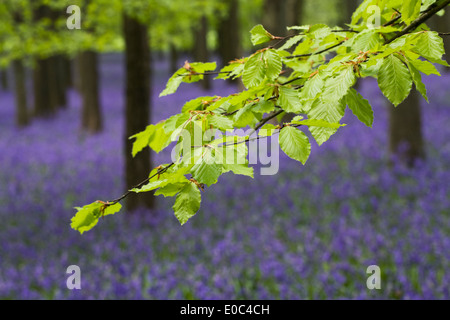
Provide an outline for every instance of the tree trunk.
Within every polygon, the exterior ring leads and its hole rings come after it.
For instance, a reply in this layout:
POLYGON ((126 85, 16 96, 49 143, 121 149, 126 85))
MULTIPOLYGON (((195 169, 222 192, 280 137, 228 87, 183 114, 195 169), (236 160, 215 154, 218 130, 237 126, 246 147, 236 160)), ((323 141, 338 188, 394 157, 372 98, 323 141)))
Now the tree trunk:
POLYGON ((8 90, 8 84, 7 69, 3 69, 5 70, 0 70, 0 85, 1 89, 6 90, 4 91, 8 90))
POLYGON ((414 166, 415 160, 425 158, 425 153, 423 144, 421 116, 420 97, 417 91, 413 88, 408 98, 396 107, 390 105, 389 114, 390 118, 389 125, 389 147, 390 153, 397 156, 401 162, 411 167, 414 166))
POLYGON ((82 113, 81 118, 82 128, 92 134, 100 132, 102 129, 102 118, 99 97, 99 89, 98 60, 97 53, 93 51, 86 51, 79 54, 79 71, 82 101, 82 113))
POLYGON ((34 102, 34 116, 39 117, 49 117, 54 113, 56 109, 56 105, 52 104, 55 102, 52 98, 51 90, 52 90, 50 78, 51 78, 50 65, 49 67, 50 61, 49 59, 41 59, 36 62, 36 65, 33 71, 33 80, 34 102))
MULTIPOLYGON (((151 161, 149 148, 146 148, 142 151, 134 158, 132 158, 132 143, 129 139, 129 137, 139 132, 144 130, 150 121, 150 109, 151 71, 148 27, 140 22, 125 14, 123 21, 124 35, 126 47, 125 52, 126 76, 126 88, 125 135, 124 139, 125 143, 125 157, 126 161, 125 174, 125 178, 126 187, 129 188, 143 180, 147 176, 151 170, 151 161)), ((139 207, 154 208, 155 204, 154 194, 149 193, 137 195, 132 193, 126 200, 126 208, 131 212, 139 207)))
MULTIPOLYGON (((200 21, 199 25, 194 33, 194 45, 193 54, 195 62, 207 62, 209 59, 209 55, 207 43, 208 25, 208 21, 206 16, 203 16, 200 21)), ((211 77, 205 76, 201 83, 203 89, 207 90, 211 90, 211 77)))
MULTIPOLYGON (((54 91, 56 83, 56 79, 54 77, 54 72, 52 66, 52 59, 50 58, 37 59, 33 74, 34 107, 34 115, 38 117, 49 117, 56 111, 57 105, 57 101, 54 91)), ((34 14, 34 21, 38 21, 45 18, 51 18, 51 12, 48 6, 42 5, 35 9, 34 14)))
POLYGON ((343 10, 343 15, 339 16, 343 18, 339 20, 339 25, 343 28, 349 28, 344 24, 350 24, 351 22, 352 15, 353 13, 359 5, 359 1, 357 0, 340 0, 340 4, 343 10))
POLYGON ((61 108, 66 108, 67 106, 67 99, 66 95, 67 85, 67 81, 66 76, 67 78, 64 62, 64 58, 66 58, 62 55, 58 55, 54 57, 56 81, 56 89, 57 87, 56 93, 57 105, 61 108))
POLYGON ((227 16, 219 21, 218 34, 218 52, 221 58, 222 62, 222 67, 226 65, 231 61, 242 57, 242 51, 240 35, 239 7, 239 2, 236 0, 227 0, 228 9, 227 16))
POLYGON ((73 76, 74 78, 72 67, 73 61, 70 57, 62 55, 61 59, 62 69, 62 74, 64 78, 64 82, 66 90, 74 87, 74 81, 73 76))
POLYGON ((16 115, 16 122, 17 126, 21 127, 25 126, 29 124, 29 120, 27 110, 27 101, 26 82, 25 69, 22 60, 16 60, 12 62, 13 68, 15 87, 16 115))
POLYGON ((304 0, 265 0, 264 5, 264 11, 263 24, 266 30, 276 36, 284 36, 288 34, 286 27, 295 25, 299 25, 301 20, 302 12, 304 5, 304 0))

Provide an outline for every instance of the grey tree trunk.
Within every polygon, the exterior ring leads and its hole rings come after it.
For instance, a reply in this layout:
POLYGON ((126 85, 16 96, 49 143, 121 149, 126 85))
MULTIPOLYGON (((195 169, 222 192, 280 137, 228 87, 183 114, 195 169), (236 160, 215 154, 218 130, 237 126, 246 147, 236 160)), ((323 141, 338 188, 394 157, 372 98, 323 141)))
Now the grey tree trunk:
POLYGON ((48 117, 55 113, 56 109, 55 101, 52 97, 52 87, 53 81, 49 81, 51 78, 51 69, 50 65, 51 63, 49 59, 42 59, 37 61, 35 67, 33 71, 33 80, 34 102, 34 116, 39 117, 48 117))
POLYGON ((26 82, 25 69, 22 60, 15 60, 12 64, 14 76, 14 82, 15 86, 14 91, 15 91, 16 113, 16 125, 20 127, 28 126, 29 120, 27 108, 27 101, 26 82))
POLYGON ((389 111, 389 149, 391 154, 396 155, 405 165, 412 167, 417 159, 425 159, 425 152, 423 143, 421 110, 420 101, 420 97, 417 91, 413 88, 410 94, 406 100, 396 107, 391 105, 389 111))
MULTIPOLYGON (((196 30, 194 32, 194 45, 193 54, 195 62, 207 62, 209 59, 209 55, 207 39, 208 31, 208 20, 206 16, 203 16, 200 20, 196 30)), ((211 77, 205 76, 203 80, 200 83, 203 89, 207 90, 211 89, 211 77)))
MULTIPOLYGON (((149 148, 146 148, 142 151, 134 158, 132 156, 132 143, 129 139, 129 137, 139 132, 144 130, 151 120, 150 111, 151 73, 151 59, 149 41, 148 27, 135 19, 125 14, 123 21, 123 28, 126 46, 125 53, 126 80, 125 135, 124 139, 125 145, 125 181, 127 189, 146 178, 151 170, 151 160, 149 148)), ((155 208, 155 199, 154 195, 150 193, 137 195, 132 193, 126 200, 126 206, 129 212, 131 212, 140 207, 151 208, 155 208)))
POLYGON ((97 53, 93 51, 86 51, 79 54, 79 66, 80 86, 82 101, 82 113, 81 118, 82 128, 92 134, 99 133, 102 129, 102 117, 100 104, 99 91, 98 59, 97 53))
POLYGON ((223 66, 227 65, 230 61, 240 58, 243 54, 241 44, 240 26, 239 15, 239 2, 236 0, 228 0, 226 2, 228 6, 227 15, 219 22, 218 31, 218 52, 221 58, 223 66))
POLYGON ((0 88, 6 91, 7 89, 8 91, 8 74, 6 69, 2 70, 0 70, 0 88))
MULTIPOLYGON (((57 106, 57 100, 54 92, 56 81, 54 77, 54 71, 52 67, 52 58, 37 59, 33 74, 34 107, 34 115, 37 117, 48 117, 55 113, 57 106)), ((34 22, 46 18, 51 19, 51 12, 48 6, 42 5, 37 7, 33 13, 34 22)))

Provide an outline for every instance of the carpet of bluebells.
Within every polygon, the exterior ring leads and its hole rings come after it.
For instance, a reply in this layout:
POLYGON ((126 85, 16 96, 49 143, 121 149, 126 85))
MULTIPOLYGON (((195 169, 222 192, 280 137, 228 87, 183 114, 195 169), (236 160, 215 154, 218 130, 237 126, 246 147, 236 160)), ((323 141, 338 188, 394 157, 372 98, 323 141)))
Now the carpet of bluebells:
MULTIPOLYGON (((69 107, 48 120, 34 120, 31 126, 21 130, 14 127, 14 101, 12 92, 0 91, 0 299, 450 299, 450 93, 448 89, 449 76, 425 78, 429 90, 430 104, 423 103, 424 129, 428 158, 413 170, 398 165, 388 166, 387 139, 387 105, 373 79, 361 83, 361 93, 374 104, 375 120, 373 129, 365 127, 348 110, 343 122, 349 124, 319 148, 316 144, 306 167, 281 154, 279 175, 262 177, 256 169, 255 179, 227 174, 221 177, 218 184, 205 191, 200 212, 184 226, 180 226, 171 209, 173 199, 158 198, 158 209, 153 212, 143 211, 130 215, 124 212, 101 220, 97 227, 82 236, 70 228, 70 220, 76 211, 72 207, 115 198, 123 193, 123 71, 117 57, 105 56, 102 60, 102 101, 105 124, 105 132, 90 137, 80 131, 80 99, 74 91, 70 91, 69 107), (70 264, 81 267, 81 290, 67 290, 67 268, 70 264), (377 264, 381 269, 381 290, 368 290, 366 268, 377 264)), ((214 81, 213 92, 203 92, 200 86, 183 84, 176 95, 158 98, 168 78, 167 65, 157 59, 154 75, 153 119, 155 123, 177 112, 185 101, 201 95, 228 95, 238 90, 224 81, 214 81)), ((155 155, 155 163, 170 163, 169 153, 155 155)))

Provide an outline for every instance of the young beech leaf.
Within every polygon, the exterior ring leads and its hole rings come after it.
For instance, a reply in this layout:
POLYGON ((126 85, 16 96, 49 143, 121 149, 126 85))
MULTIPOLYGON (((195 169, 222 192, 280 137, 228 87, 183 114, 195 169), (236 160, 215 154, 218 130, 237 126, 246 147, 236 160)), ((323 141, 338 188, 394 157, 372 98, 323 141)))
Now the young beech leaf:
POLYGON ((416 88, 427 102, 429 102, 427 95, 427 91, 425 86, 423 82, 422 81, 422 77, 420 73, 415 67, 413 64, 408 61, 408 63, 407 61, 408 67, 411 73, 412 78, 416 88))
POLYGON ((437 32, 428 31, 424 31, 418 35, 416 46, 411 50, 422 56, 426 59, 432 62, 437 63, 443 64, 449 66, 445 61, 441 60, 442 56, 445 52, 443 40, 437 32))
POLYGON ((141 132, 130 137, 129 139, 135 139, 132 149, 132 156, 135 157, 137 153, 138 153, 144 149, 144 148, 149 146, 150 139, 152 138, 157 128, 153 125, 148 125, 145 130, 141 132))
POLYGON ((223 131, 234 128, 233 124, 234 122, 233 120, 225 116, 221 115, 216 115, 216 114, 208 118, 210 124, 215 128, 219 129, 223 131))
POLYGON ((281 108, 287 112, 296 113, 300 112, 302 108, 299 96, 299 93, 295 90, 291 88, 284 87, 280 87, 279 92, 279 94, 278 103, 281 108))
POLYGON ((247 88, 257 87, 264 80, 265 74, 265 63, 263 59, 263 54, 264 53, 260 52, 256 54, 249 58, 249 59, 246 63, 244 68, 243 77, 242 79, 244 84, 247 88))
POLYGON ((159 96, 160 97, 166 96, 175 93, 183 81, 183 77, 179 75, 185 74, 187 70, 184 69, 184 68, 180 68, 168 81, 166 87, 161 93, 159 96))
POLYGON ((97 225, 99 218, 102 216, 114 214, 120 211, 122 207, 120 203, 115 204, 107 207, 103 204, 98 202, 94 202, 81 208, 76 208, 78 211, 71 221, 71 226, 73 229, 78 231, 82 234, 85 232, 90 230, 97 225), (104 209, 102 212, 102 207, 104 209))
POLYGON ((192 175, 195 180, 208 186, 210 186, 216 183, 218 179, 222 172, 222 165, 217 163, 215 157, 214 157, 210 148, 203 148, 205 149, 201 157, 194 165, 191 170, 192 175))
POLYGON ((363 123, 368 127, 372 127, 374 116, 372 108, 368 101, 363 98, 356 90, 352 88, 350 90, 345 98, 346 103, 354 115, 363 123))
POLYGON ((305 164, 311 152, 311 146, 308 138, 305 133, 293 127, 289 126, 283 128, 280 132, 279 137, 279 143, 282 150, 291 158, 301 162, 301 163, 305 164))
POLYGON ((260 23, 259 25, 257 25, 250 31, 252 44, 256 46, 257 45, 270 41, 274 38, 260 23))
MULTIPOLYGON (((319 119, 324 120, 330 123, 336 123, 340 122, 345 113, 345 109, 346 105, 343 102, 343 98, 340 102, 338 101, 323 101, 320 97, 314 101, 314 102, 308 114, 309 119, 319 119)), ((337 132, 337 129, 333 128, 327 128, 321 127, 313 126, 308 128, 319 146, 328 140, 331 136, 337 132)))
POLYGON ((266 70, 266 76, 269 80, 273 81, 278 78, 279 75, 282 70, 282 61, 280 56, 277 51, 273 49, 269 49, 264 52, 264 58, 266 65, 265 64, 266 70))
POLYGON ((407 1, 403 1, 402 7, 400 9, 401 17, 403 22, 404 21, 407 25, 409 24, 419 16, 421 7, 422 0, 411 0, 407 1))
POLYGON ((381 90, 384 95, 396 106, 398 105, 408 96, 412 86, 412 80, 411 75, 407 67, 395 54, 391 54, 385 58, 379 70, 378 77, 378 83, 381 90))
POLYGON ((192 182, 188 182, 179 192, 176 198, 175 203, 173 207, 174 213, 177 218, 182 225, 186 223, 189 219, 195 215, 200 208, 201 202, 201 194, 199 189, 197 185, 192 182))

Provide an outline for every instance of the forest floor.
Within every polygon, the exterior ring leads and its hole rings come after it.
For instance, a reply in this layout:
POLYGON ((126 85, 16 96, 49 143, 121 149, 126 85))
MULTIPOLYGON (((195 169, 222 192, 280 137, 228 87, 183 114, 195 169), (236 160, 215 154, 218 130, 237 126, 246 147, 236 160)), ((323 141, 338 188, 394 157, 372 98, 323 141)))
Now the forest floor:
MULTIPOLYGON (((158 210, 144 211, 131 215, 124 212, 101 220, 96 228, 82 235, 70 228, 70 220, 75 213, 74 208, 100 199, 107 200, 121 195, 125 188, 123 184, 123 67, 113 55, 102 57, 102 101, 105 129, 100 135, 88 136, 80 132, 80 99, 73 90, 69 95, 69 106, 50 120, 36 120, 26 129, 14 128, 14 100, 11 92, 0 92, 0 289, 0 299, 368 299, 450 299, 450 112, 449 75, 425 77, 431 103, 423 102, 423 119, 427 159, 413 170, 397 165, 388 167, 387 138, 387 104, 372 79, 361 83, 361 93, 374 106, 375 120, 373 129, 363 126, 348 110, 343 121, 347 125, 320 148, 314 144, 311 157, 305 167, 280 153, 280 172, 273 176, 263 176, 255 169, 255 179, 227 174, 220 178, 219 183, 204 192, 200 212, 182 227, 171 211, 173 199, 158 198, 158 210), (81 290, 68 290, 66 268, 77 264, 81 270, 81 290), (381 290, 368 290, 366 268, 377 264, 381 270, 381 290)), ((215 81, 212 92, 203 92, 197 84, 183 84, 177 94, 158 99, 168 77, 165 61, 155 61, 153 105, 153 123, 160 121, 179 111, 185 101, 201 95, 229 95, 237 89, 220 80, 215 81)), ((170 163, 169 153, 155 155, 155 163, 170 163)))

